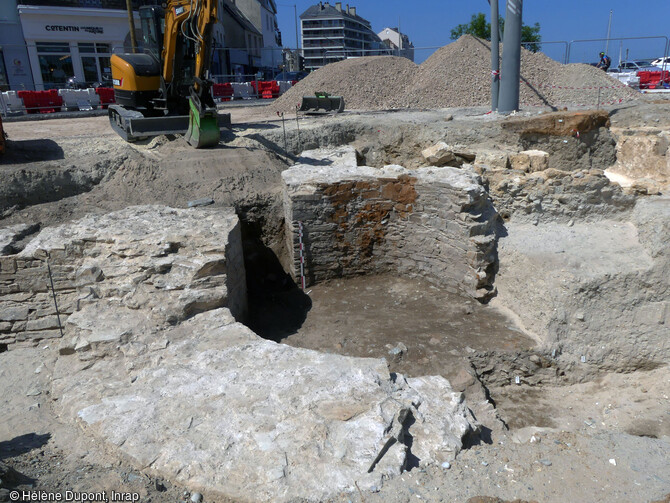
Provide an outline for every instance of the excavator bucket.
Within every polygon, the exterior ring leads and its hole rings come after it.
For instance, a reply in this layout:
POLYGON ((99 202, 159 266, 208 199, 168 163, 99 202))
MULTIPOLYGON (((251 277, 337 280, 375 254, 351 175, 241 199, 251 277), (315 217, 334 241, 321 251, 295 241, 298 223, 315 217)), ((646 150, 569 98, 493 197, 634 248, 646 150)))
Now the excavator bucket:
POLYGON ((339 113, 343 111, 345 106, 343 97, 339 96, 332 96, 324 92, 316 92, 314 96, 303 96, 299 111, 315 113, 328 113, 330 112, 339 113))
POLYGON ((220 140, 220 130, 218 124, 216 109, 207 109, 201 113, 191 97, 189 99, 190 110, 189 115, 189 125, 186 133, 185 138, 189 144, 196 148, 201 148, 214 146, 218 144, 220 140))

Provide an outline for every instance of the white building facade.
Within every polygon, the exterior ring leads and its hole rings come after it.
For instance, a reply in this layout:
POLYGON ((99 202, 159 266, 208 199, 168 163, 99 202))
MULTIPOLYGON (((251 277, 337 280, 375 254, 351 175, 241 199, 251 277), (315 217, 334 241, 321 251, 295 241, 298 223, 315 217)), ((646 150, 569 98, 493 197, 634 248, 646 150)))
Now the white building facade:
POLYGON ((262 47, 259 47, 261 55, 259 67, 267 73, 278 69, 283 60, 282 55, 282 50, 281 35, 278 28, 277 15, 277 6, 275 0, 233 0, 234 5, 238 8, 262 36, 262 47))
POLYGON ((398 28, 386 28, 377 34, 380 39, 388 48, 392 50, 392 54, 397 56, 404 57, 414 62, 414 47, 408 36, 400 32, 398 28))
MULTIPOLYGON (((111 74, 110 63, 111 54, 115 52, 127 52, 131 50, 129 25, 127 11, 122 10, 75 7, 59 7, 51 5, 18 5, 18 11, 28 52, 35 89, 40 90, 64 87, 67 79, 74 76, 81 83, 90 84, 107 80, 111 74)), ((139 17, 136 12, 135 19, 136 31, 140 26, 139 17)))

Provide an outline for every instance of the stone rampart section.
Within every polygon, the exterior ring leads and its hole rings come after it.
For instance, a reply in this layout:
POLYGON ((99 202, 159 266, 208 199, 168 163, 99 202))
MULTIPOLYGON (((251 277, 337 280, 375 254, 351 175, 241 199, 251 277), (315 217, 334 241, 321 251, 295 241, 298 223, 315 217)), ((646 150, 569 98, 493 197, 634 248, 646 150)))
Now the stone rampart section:
POLYGON ((304 269, 307 285, 332 278, 362 274, 394 272, 409 276, 420 276, 450 291, 457 291, 481 299, 487 298, 493 291, 493 277, 497 261, 495 225, 497 215, 477 175, 469 170, 449 167, 408 170, 399 166, 387 166, 382 169, 356 165, 352 162, 339 161, 331 166, 320 163, 296 165, 283 173, 285 218, 288 223, 287 247, 294 264, 293 275, 300 280, 300 246, 299 225, 302 224, 304 269))
MULTIPOLYGON (((232 210, 180 210, 157 206, 131 207, 108 215, 89 216, 79 221, 43 230, 20 252, 0 257, 0 344, 12 347, 15 343, 34 344, 41 340, 62 337, 50 284, 52 278, 65 339, 61 343, 62 351, 91 348, 89 342, 82 339, 82 321, 89 305, 97 303, 122 307, 131 312, 145 306, 151 314, 151 324, 157 326, 174 323, 206 310, 227 306, 236 317, 244 317, 246 310, 246 288, 239 222, 232 210)), ((114 326, 116 320, 107 320, 93 312, 100 326, 107 322, 114 326)))

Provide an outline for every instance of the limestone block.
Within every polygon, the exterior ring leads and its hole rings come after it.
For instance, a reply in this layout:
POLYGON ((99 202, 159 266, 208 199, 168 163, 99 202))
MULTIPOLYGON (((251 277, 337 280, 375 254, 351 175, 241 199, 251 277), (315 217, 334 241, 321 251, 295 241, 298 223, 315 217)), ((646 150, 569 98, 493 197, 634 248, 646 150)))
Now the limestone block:
MULTIPOLYGON (((22 239, 39 228, 39 225, 35 224, 19 224, 16 225, 0 229, 0 255, 8 255, 17 252, 13 249, 16 242, 22 239)), ((4 266, 3 268, 0 270, 4 270, 4 266)))
POLYGON ((548 168, 549 158, 549 154, 546 152, 538 150, 528 150, 521 153, 528 155, 530 162, 530 172, 537 172, 546 170, 548 168))
POLYGON ((0 270, 4 273, 15 273, 17 270, 17 266, 16 261, 14 257, 4 257, 0 256, 0 270))
POLYGON ((455 161, 456 157, 451 148, 444 142, 438 142, 438 143, 422 151, 422 154, 426 161, 429 165, 438 167, 445 166, 455 161))
POLYGON ((68 337, 76 337, 86 339, 90 344, 118 343, 128 339, 135 331, 144 330, 151 325, 151 321, 145 312, 134 310, 119 306, 115 303, 102 300, 102 301, 84 306, 81 310, 74 313, 70 316, 65 324, 65 332, 68 337))
POLYGON ((636 130, 613 128, 612 133, 617 137, 617 162, 611 169, 616 173, 624 175, 632 179, 651 179, 662 185, 670 183, 670 135, 667 131, 653 128, 641 130, 636 130))
POLYGON ((83 266, 78 269, 75 274, 75 286, 81 286, 94 283, 101 281, 104 277, 102 270, 96 265, 90 265, 86 266, 83 266))
POLYGON ((475 167, 484 167, 492 169, 506 169, 510 167, 508 153, 501 151, 478 151, 476 154, 475 163, 475 167))
POLYGON ((547 152, 536 150, 529 150, 510 155, 510 162, 512 169, 527 172, 534 172, 545 171, 548 167, 548 163, 549 157, 547 152))
POLYGON ((354 168, 358 165, 357 158, 357 153, 354 147, 345 144, 344 146, 303 151, 297 161, 297 163, 329 166, 339 168, 354 168))
POLYGON ((5 321, 18 321, 27 320, 30 310, 28 306, 22 306, 14 304, 8 305, 1 305, 0 312, 0 320, 5 321))
MULTIPOLYGON (((73 356, 60 356, 59 402, 70 417, 78 417, 89 432, 151 470, 192 490, 210 491, 240 500, 286 502, 308 495, 312 501, 324 501, 344 491, 366 490, 381 484, 382 478, 400 474, 410 452, 416 452, 423 464, 452 459, 462 447, 462 438, 478 426, 460 397, 443 378, 391 379, 384 359, 354 358, 296 348, 261 339, 233 319, 225 308, 197 315, 181 327, 168 330, 164 336, 172 342, 155 359, 149 354, 135 356, 136 378, 131 381, 124 366, 111 360, 77 372, 67 363, 73 356), (411 449, 406 443, 411 434, 411 449)), ((160 337, 144 333, 135 343, 160 337)))
POLYGON ((510 163, 510 167, 515 170, 526 172, 530 172, 531 163, 530 156, 524 152, 519 152, 509 156, 510 163))
POLYGON ((54 315, 55 316, 48 316, 40 318, 33 320, 28 320, 26 324, 26 330, 30 331, 34 331, 52 329, 59 328, 59 324, 58 317, 54 315))
POLYGON ((27 325, 27 321, 16 321, 12 326, 11 332, 20 332, 25 330, 27 325))
POLYGON ((17 341, 36 341, 44 339, 49 339, 60 338, 61 336, 60 330, 57 329, 55 330, 26 331, 16 333, 15 337, 17 341))

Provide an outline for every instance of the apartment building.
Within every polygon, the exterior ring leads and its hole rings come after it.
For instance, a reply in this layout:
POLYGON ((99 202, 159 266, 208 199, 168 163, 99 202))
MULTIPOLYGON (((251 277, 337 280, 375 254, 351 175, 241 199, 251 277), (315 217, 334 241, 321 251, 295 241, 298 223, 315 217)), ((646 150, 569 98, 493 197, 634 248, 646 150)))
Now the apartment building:
POLYGON ((282 61, 282 48, 281 33, 278 28, 277 15, 277 6, 274 0, 234 0, 233 3, 245 16, 262 36, 260 68, 267 73, 271 73, 277 70, 282 61))
POLYGON ((390 49, 390 53, 397 56, 404 57, 414 62, 414 47, 408 36, 400 32, 398 28, 386 28, 377 34, 384 45, 390 49))
POLYGON ((301 25, 301 36, 305 70, 310 71, 340 60, 348 58, 380 54, 385 47, 377 34, 372 31, 370 22, 358 15, 356 7, 348 5, 343 6, 341 2, 336 2, 333 6, 327 2, 321 2, 310 7, 300 15, 301 25))

